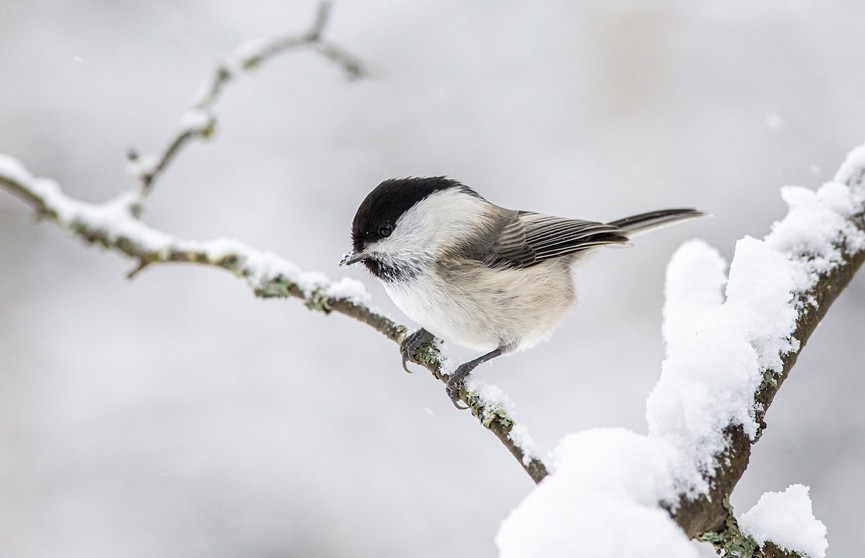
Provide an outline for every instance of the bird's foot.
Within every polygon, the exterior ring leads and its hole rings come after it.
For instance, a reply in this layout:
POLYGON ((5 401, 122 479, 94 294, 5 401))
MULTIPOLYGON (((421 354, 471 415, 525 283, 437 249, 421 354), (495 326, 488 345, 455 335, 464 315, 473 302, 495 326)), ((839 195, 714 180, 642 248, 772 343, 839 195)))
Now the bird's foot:
POLYGON ((446 392, 455 407, 459 410, 466 410, 470 407, 460 404, 460 388, 463 387, 466 378, 477 365, 474 361, 461 364, 448 379, 446 386, 446 392))
POLYGON ((503 354, 505 349, 500 347, 475 359, 461 365, 450 375, 446 384, 446 392, 454 405, 457 409, 464 410, 468 409, 469 407, 461 405, 459 401, 459 393, 460 389, 464 384, 466 377, 479 365, 503 354))
POLYGON ((434 335, 422 328, 406 336, 400 345, 400 351, 402 358, 402 366, 406 372, 411 373, 407 365, 410 362, 420 364, 416 359, 415 355, 420 348, 425 344, 430 342, 435 339, 434 335))

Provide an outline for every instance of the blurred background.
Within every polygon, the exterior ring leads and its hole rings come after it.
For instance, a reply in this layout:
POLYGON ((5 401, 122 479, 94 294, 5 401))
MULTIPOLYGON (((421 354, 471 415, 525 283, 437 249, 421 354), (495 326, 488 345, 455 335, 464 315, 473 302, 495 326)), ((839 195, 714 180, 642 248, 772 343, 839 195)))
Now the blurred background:
MULTIPOLYGON (((405 321, 362 269, 339 270, 335 263, 349 248, 349 223, 362 197, 384 177, 448 174, 504 206, 605 221, 652 209, 693 205, 715 216, 639 239, 632 249, 601 252, 581 274, 581 302, 547 344, 478 369, 481 375, 510 394, 520 419, 547 450, 569 431, 617 425, 645 433, 645 399, 657 380, 664 351, 660 331, 665 264, 678 245, 688 238, 703 237, 729 258, 739 237, 761 236, 786 212, 777 190, 786 183, 814 187, 830 179, 848 150, 865 141, 865 4, 855 1, 599 2, 563 0, 540 3, 434 0, 405 3, 357 0, 336 3, 326 35, 369 63, 372 78, 350 84, 337 68, 309 52, 280 57, 229 88, 217 108, 221 126, 213 142, 189 147, 156 186, 145 221, 184 238, 232 237, 333 277, 348 274, 366 282, 380 308, 405 321)), ((309 313, 297 300, 256 300, 244 284, 217 269, 158 266, 127 282, 131 262, 76 241, 51 224, 38 224, 22 202, 0 191, 0 555, 14 557, 373 557, 495 556, 494 536, 501 520, 533 487, 528 477, 495 438, 453 407, 427 372, 403 373, 395 345, 367 327, 343 317, 309 313)), ((316 9, 313 1, 116 2, 4 0, 0 11, 0 151, 19 159, 37 175, 57 178, 69 194, 91 201, 106 200, 133 184, 124 171, 127 148, 153 153, 164 146, 201 81, 243 40, 306 30, 316 9)), ((865 482, 864 278, 861 273, 822 322, 767 416, 769 425, 732 500, 741 514, 764 492, 807 483, 834 556, 857 555, 864 545, 865 482)))

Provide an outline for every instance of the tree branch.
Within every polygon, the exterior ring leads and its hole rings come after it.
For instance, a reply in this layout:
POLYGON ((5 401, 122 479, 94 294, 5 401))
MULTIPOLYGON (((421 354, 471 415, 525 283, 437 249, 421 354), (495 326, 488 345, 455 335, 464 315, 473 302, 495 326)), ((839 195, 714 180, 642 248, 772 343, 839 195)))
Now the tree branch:
MULTIPOLYGON (((765 415, 775 396, 795 365, 800 352, 832 304, 852 279, 865 260, 865 251, 860 246, 837 245, 842 258, 827 271, 821 272, 810 288, 798 294, 798 306, 800 310, 792 337, 799 342, 798 349, 782 355, 782 366, 780 370, 764 370, 762 383, 754 395, 756 406, 756 421, 760 428, 753 442, 741 425, 727 427, 725 434, 728 442, 725 449, 715 456, 716 467, 712 477, 709 492, 696 499, 681 496, 671 515, 690 537, 716 541, 717 534, 737 532, 730 527, 735 524, 728 502, 729 497, 748 465, 752 446, 759 438, 766 426, 764 421, 765 415)), ((865 160, 860 160, 847 170, 841 181, 855 191, 865 192, 865 160)), ((794 248, 786 254, 789 259, 806 265, 817 256, 809 250, 794 248)), ((859 208, 848 220, 857 231, 865 231, 865 208, 860 200, 859 208)), ((780 549, 768 547, 753 556, 799 556, 793 553, 781 554, 780 549)), ((730 540, 731 536, 724 536, 722 540, 730 540)))
MULTIPOLYGON (((297 266, 273 254, 260 251, 233 240, 219 239, 204 242, 180 239, 146 225, 140 219, 144 203, 159 177, 190 141, 210 137, 217 122, 212 110, 229 81, 282 53, 308 47, 339 66, 351 80, 365 75, 365 69, 358 59, 323 38, 331 4, 323 2, 310 29, 301 35, 244 43, 218 66, 181 120, 181 128, 158 156, 130 155, 132 173, 138 178, 137 188, 103 204, 91 204, 67 197, 55 181, 33 177, 23 165, 11 158, 0 155, 0 185, 22 199, 41 216, 51 220, 77 238, 110 249, 136 262, 129 277, 154 264, 193 263, 223 269, 244 280, 257 296, 265 298, 298 298, 311 310, 340 313, 363 322, 398 344, 406 337, 407 329, 369 306, 369 296, 359 282, 348 279, 332 281, 320 274, 301 271, 297 266)), ((769 544, 761 550, 738 528, 727 499, 748 465, 752 445, 760 437, 750 438, 741 425, 726 427, 726 447, 713 457, 717 467, 708 475, 709 491, 695 499, 683 494, 675 505, 668 506, 672 517, 690 537, 710 541, 727 552, 762 557, 783 555, 769 544)), ((841 291, 845 288, 865 259, 865 251, 853 246, 842 246, 841 260, 798 296, 800 311, 793 336, 799 343, 796 350, 783 355, 781 370, 763 370, 763 382, 754 394, 760 434, 765 427, 765 413, 796 362, 799 352, 841 291)), ((549 474, 543 461, 530 449, 503 399, 472 385, 460 389, 459 398, 470 407, 472 414, 503 443, 535 482, 539 482, 549 474)), ((446 383, 449 369, 438 347, 431 343, 418 350, 417 359, 437 379, 446 383)), ((865 165, 848 173, 843 182, 863 190, 865 165)), ((861 208, 849 221, 859 231, 865 230, 865 212, 861 208)), ((815 255, 805 250, 785 254, 792 260, 807 262, 815 255)))
POLYGON ((603 555, 633 555, 638 548, 648 555, 696 555, 687 538, 711 542, 723 555, 740 558, 795 557, 821 548, 820 525, 810 512, 796 511, 796 525, 815 527, 796 541, 771 527, 759 527, 761 515, 796 508, 808 493, 794 492, 758 502, 741 530, 727 499, 748 464, 751 446, 764 428, 765 411, 794 364, 797 355, 823 315, 865 259, 865 145, 852 151, 834 179, 816 191, 788 187, 781 191, 791 210, 762 241, 747 237, 739 241, 728 275, 722 256, 702 241, 693 241, 681 247, 668 265, 664 325, 667 353, 660 379, 647 402, 648 435, 641 435, 621 429, 595 429, 565 436, 556 448, 556 473, 550 476, 503 521, 496 539, 502 556, 540 555, 553 548, 558 554, 579 555, 587 548, 598 548, 603 555), (753 527, 759 529, 760 545, 746 530, 753 527), (781 544, 802 545, 797 554, 781 544))
MULTIPOLYGON (((361 321, 398 344, 406 337, 407 329, 368 306, 368 294, 359 282, 349 279, 332 282, 319 273, 303 272, 293 264, 271 253, 259 251, 234 240, 218 239, 205 242, 179 239, 150 227, 139 220, 130 208, 129 197, 137 195, 132 192, 104 204, 91 204, 67 197, 54 180, 34 178, 17 160, 0 154, 0 185, 19 196, 41 216, 51 220, 78 238, 114 251, 139 263, 130 274, 135 274, 147 266, 170 263, 193 263, 223 269, 246 281, 257 296, 264 298, 299 298, 309 309, 326 313, 337 312, 361 321)), ((459 396, 470 408, 473 415, 501 441, 520 463, 533 480, 539 482, 546 474, 546 468, 540 459, 532 455, 510 436, 517 422, 501 403, 462 388, 459 396)), ((441 382, 447 381, 443 358, 437 347, 427 346, 420 351, 418 359, 441 382)))
POLYGON ((318 53, 341 68, 349 79, 359 79, 367 75, 367 70, 360 60, 324 38, 324 32, 330 16, 331 5, 330 1, 323 1, 319 5, 314 21, 306 33, 247 41, 239 46, 217 66, 208 80, 201 85, 192 105, 183 116, 178 131, 159 155, 139 155, 134 149, 129 152, 129 172, 139 180, 140 199, 134 201, 133 211, 139 214, 142 209, 141 201, 149 194, 158 178, 186 145, 195 139, 207 139, 213 136, 218 121, 212 110, 228 83, 277 56, 291 51, 306 48, 318 53))
MULTIPOLYGON (((301 271, 297 266, 270 253, 260 251, 233 240, 219 239, 204 242, 180 239, 148 226, 140 220, 146 199, 157 179, 191 140, 211 137, 217 122, 212 109, 226 86, 236 77, 282 53, 310 48, 338 66, 352 79, 364 77, 367 71, 359 59, 323 38, 330 11, 330 2, 322 2, 310 30, 301 35, 246 42, 216 68, 210 80, 204 83, 192 107, 182 116, 180 129, 160 156, 141 156, 130 152, 130 170, 139 180, 138 188, 103 204, 92 204, 69 198, 53 180, 34 177, 20 162, 0 154, 0 185, 24 200, 38 215, 54 222, 78 238, 114 251, 137 262, 127 275, 132 278, 152 264, 193 263, 223 269, 246 281, 258 297, 300 298, 309 309, 326 313, 337 312, 361 321, 398 344, 406 337, 407 329, 368 306, 369 296, 359 282, 349 279, 332 282, 321 274, 301 271)), ((516 422, 502 399, 462 389, 460 395, 475 417, 502 442, 536 483, 546 475, 546 467, 527 442, 524 429, 514 430, 516 422)), ((429 346, 423 349, 419 358, 436 379, 446 383, 445 361, 437 347, 429 346)))

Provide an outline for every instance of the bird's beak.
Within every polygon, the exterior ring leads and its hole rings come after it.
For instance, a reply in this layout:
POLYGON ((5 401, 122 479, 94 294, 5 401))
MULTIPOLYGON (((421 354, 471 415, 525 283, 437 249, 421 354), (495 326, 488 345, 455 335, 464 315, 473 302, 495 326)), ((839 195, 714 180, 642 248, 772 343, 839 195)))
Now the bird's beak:
POLYGON ((347 254, 340 260, 339 265, 340 267, 352 265, 370 257, 362 251, 356 254, 353 250, 347 254))

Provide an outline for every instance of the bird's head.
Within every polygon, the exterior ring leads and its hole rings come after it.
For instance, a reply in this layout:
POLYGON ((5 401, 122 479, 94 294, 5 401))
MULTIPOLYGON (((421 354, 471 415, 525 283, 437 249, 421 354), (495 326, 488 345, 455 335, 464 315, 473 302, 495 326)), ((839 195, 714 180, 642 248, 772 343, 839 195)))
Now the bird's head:
POLYGON ((417 274, 443 243, 458 238, 460 226, 481 212, 487 202, 471 189, 454 180, 444 177, 410 178, 385 180, 369 193, 360 205, 352 222, 351 236, 353 250, 339 263, 346 266, 361 262, 375 275, 382 280, 394 280, 417 274))

